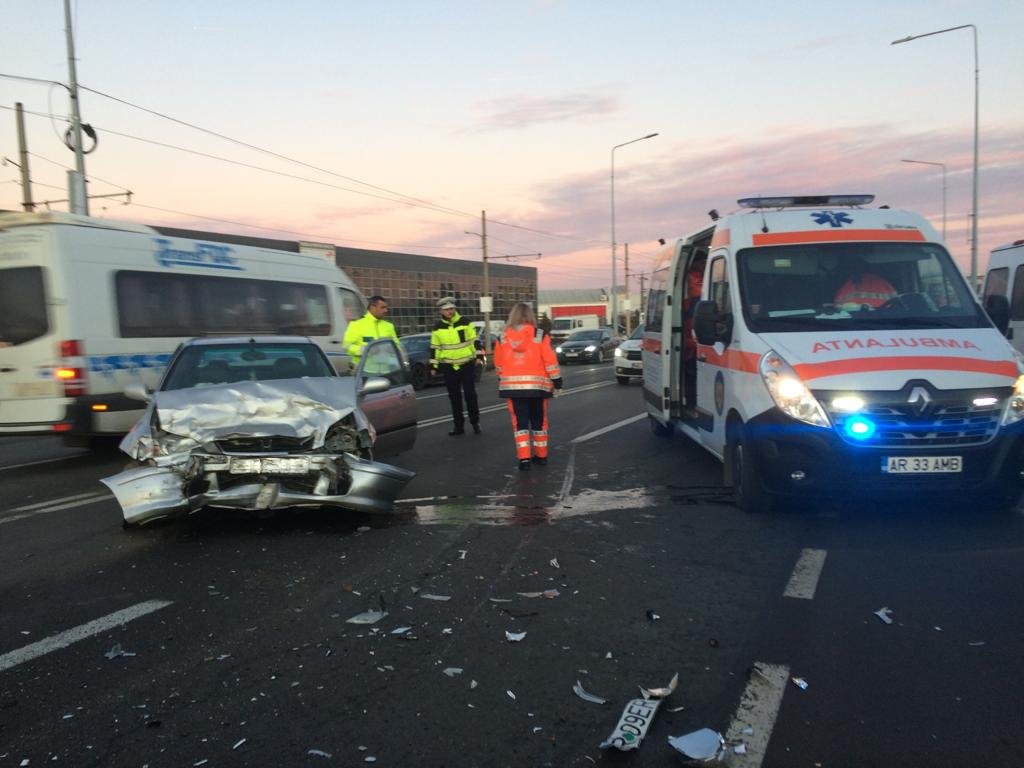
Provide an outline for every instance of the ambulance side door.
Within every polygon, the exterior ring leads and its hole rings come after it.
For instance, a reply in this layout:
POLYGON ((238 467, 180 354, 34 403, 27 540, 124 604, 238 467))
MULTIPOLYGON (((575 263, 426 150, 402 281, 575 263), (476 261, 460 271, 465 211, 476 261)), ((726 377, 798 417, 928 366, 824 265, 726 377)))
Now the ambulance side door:
POLYGON ((724 338, 710 347, 698 347, 697 366, 697 396, 698 424, 702 433, 702 444, 718 454, 723 451, 725 439, 725 404, 731 380, 731 372, 728 366, 732 329, 732 304, 727 264, 725 253, 718 253, 710 259, 705 276, 704 298, 715 303, 719 317, 730 319, 723 324, 728 327, 724 338))

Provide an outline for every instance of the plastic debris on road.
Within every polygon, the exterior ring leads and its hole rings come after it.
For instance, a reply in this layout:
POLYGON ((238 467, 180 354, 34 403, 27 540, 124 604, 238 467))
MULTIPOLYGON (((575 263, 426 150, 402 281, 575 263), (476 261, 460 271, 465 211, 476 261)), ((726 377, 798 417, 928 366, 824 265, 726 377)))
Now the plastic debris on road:
POLYGON ((527 633, 526 631, 516 633, 505 630, 506 639, 511 642, 520 642, 526 637, 527 633))
POLYGON ((509 697, 513 700, 516 700, 516 696, 511 690, 507 690, 506 692, 509 697))
POLYGON ((549 589, 544 591, 534 592, 517 592, 516 594, 521 597, 528 598, 538 598, 542 597, 550 599, 554 599, 560 595, 559 589, 549 589))
POLYGON ((459 560, 465 560, 468 550, 458 550, 460 554, 459 560))
POLYGON ((661 616, 652 610, 648 610, 646 613, 648 620, 652 621, 656 621, 660 620, 661 616))
POLYGON ((639 688, 641 694, 644 699, 660 699, 668 697, 676 690, 678 683, 678 673, 676 673, 667 686, 658 688, 648 689, 641 686, 639 688))
POLYGON ((448 667, 443 670, 443 674, 450 677, 454 677, 462 674, 464 670, 462 668, 448 667))
POLYGON ((742 754, 746 754, 746 747, 745 743, 741 743, 734 746, 733 749, 734 753, 744 755, 742 754))
POLYGON ((308 756, 322 757, 328 759, 332 758, 332 754, 318 749, 310 749, 306 752, 308 756))
POLYGON ((104 656, 109 660, 120 657, 135 657, 137 653, 124 651, 120 644, 115 644, 111 649, 104 653, 104 656))
POLYGON ((675 737, 669 737, 668 741, 671 746, 686 757, 697 760, 709 761, 715 758, 724 747, 724 739, 720 733, 709 728, 704 728, 697 731, 675 737))
POLYGON ((412 631, 413 628, 410 626, 403 626, 393 629, 389 634, 396 635, 402 635, 412 631))
POLYGON ((892 609, 887 607, 883 607, 873 613, 884 623, 888 625, 893 623, 893 619, 891 617, 892 609))
POLYGON ((375 623, 388 615, 387 611, 372 609, 346 619, 346 623, 364 625, 375 623))
POLYGON ((802 690, 806 690, 808 687, 808 683, 801 677, 792 677, 792 683, 802 690))
POLYGON ((558 558, 552 558, 549 562, 550 565, 555 568, 560 569, 561 567, 557 559, 558 558))
POLYGON ((237 749, 244 744, 247 740, 246 738, 242 738, 233 745, 232 750, 236 750, 237 749))
POLYGON ((634 699, 627 702, 619 721, 609 737, 598 746, 603 749, 613 747, 621 751, 631 751, 639 748, 640 744, 662 701, 661 699, 634 699))
POLYGON ((574 693, 580 698, 588 702, 598 704, 606 704, 607 700, 604 698, 588 692, 582 687, 581 683, 578 680, 573 688, 574 693))
POLYGON ((419 593, 419 597, 429 600, 438 601, 447 601, 451 599, 451 596, 445 595, 441 595, 430 593, 419 593))
POLYGON ((967 644, 971 647, 980 647, 986 645, 986 641, 972 641, 967 644))

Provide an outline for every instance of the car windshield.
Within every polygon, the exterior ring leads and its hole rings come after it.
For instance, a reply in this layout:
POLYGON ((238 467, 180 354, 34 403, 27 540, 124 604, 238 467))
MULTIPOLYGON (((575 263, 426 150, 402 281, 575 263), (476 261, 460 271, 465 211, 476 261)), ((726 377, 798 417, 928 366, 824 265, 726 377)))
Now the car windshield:
POLYGON ((249 343, 245 344, 198 344, 187 347, 175 358, 160 390, 173 390, 244 381, 268 381, 308 377, 336 376, 319 348, 309 343, 249 343))
POLYGON ((573 333, 568 337, 568 341, 600 341, 602 336, 601 331, 588 330, 584 331, 577 331, 573 333))
POLYGON ((634 340, 642 339, 644 331, 644 326, 640 324, 633 332, 629 337, 629 339, 634 340))
POLYGON ((945 250, 939 245, 911 243, 831 243, 823 244, 749 248, 738 253, 740 290, 746 322, 754 332, 832 330, 897 330, 917 328, 980 328, 989 324, 970 293, 967 284, 945 250))

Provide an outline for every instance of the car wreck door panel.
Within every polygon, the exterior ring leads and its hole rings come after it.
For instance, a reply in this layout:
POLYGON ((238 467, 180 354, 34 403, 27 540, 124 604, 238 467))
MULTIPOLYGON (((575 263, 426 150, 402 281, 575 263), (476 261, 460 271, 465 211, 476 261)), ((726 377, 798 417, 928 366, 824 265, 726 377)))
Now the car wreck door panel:
POLYGON ((380 376, 388 379, 391 385, 388 391, 361 396, 360 407, 377 431, 377 439, 373 449, 375 458, 389 456, 411 449, 415 443, 416 431, 416 399, 413 387, 406 372, 402 357, 395 342, 390 339, 378 339, 364 349, 356 373, 357 385, 361 386, 367 378, 380 376))

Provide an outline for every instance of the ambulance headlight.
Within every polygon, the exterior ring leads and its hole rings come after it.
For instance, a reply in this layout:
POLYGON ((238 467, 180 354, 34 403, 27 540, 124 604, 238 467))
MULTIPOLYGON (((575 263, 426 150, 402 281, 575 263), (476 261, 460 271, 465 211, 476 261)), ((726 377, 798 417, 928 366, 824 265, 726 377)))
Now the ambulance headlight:
POLYGON ((1016 381, 1010 398, 1003 416, 1003 425, 1012 424, 1024 419, 1024 375, 1019 375, 1016 381))
POLYGON ((760 363, 760 373, 770 395, 778 408, 790 417, 815 426, 828 427, 830 422, 820 404, 793 369, 784 359, 772 349, 762 356, 760 363))
POLYGON ((616 348, 614 351, 614 356, 617 357, 621 357, 625 354, 621 348, 616 348))

